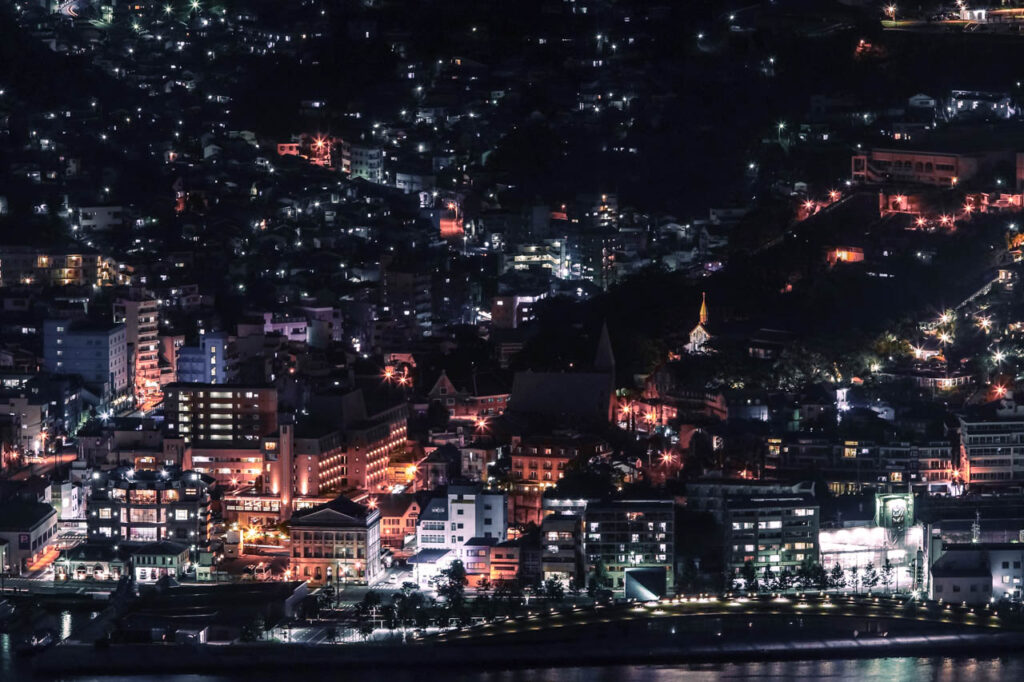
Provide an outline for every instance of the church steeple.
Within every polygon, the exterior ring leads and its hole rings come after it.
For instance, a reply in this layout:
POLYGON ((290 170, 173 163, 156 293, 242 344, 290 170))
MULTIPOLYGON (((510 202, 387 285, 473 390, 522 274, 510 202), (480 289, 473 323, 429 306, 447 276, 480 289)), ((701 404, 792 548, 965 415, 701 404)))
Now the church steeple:
POLYGON ((594 367, 597 371, 613 375, 615 374, 615 361, 606 322, 603 322, 602 328, 599 342, 596 349, 594 367))
POLYGON ((707 307, 706 302, 706 293, 702 291, 702 301, 699 313, 699 324, 702 326, 706 325, 708 317, 707 307))

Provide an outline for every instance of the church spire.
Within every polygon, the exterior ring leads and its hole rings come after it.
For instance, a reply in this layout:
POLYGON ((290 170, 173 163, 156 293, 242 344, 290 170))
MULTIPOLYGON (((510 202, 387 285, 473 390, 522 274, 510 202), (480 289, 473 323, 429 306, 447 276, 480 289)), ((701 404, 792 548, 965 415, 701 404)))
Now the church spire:
POLYGON ((707 307, 706 302, 706 293, 702 291, 702 301, 699 313, 699 324, 702 326, 706 325, 708 317, 707 307))
POLYGON ((615 361, 606 321, 602 326, 601 332, 595 355, 594 367, 597 371, 614 375, 615 373, 615 361))

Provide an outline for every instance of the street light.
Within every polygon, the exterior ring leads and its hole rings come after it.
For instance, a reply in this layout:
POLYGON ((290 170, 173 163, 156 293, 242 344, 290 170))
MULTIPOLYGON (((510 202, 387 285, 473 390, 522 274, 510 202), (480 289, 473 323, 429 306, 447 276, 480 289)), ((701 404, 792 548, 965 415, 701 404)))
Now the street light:
POLYGON ((885 12, 894 23, 897 9, 894 4, 891 4, 885 8, 885 12))

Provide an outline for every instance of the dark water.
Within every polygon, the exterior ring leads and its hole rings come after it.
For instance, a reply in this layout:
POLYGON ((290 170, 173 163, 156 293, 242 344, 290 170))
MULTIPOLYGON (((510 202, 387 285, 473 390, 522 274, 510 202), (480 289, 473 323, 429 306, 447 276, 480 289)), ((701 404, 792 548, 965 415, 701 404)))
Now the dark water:
MULTIPOLYGON (((358 682, 419 682, 443 677, 446 682, 596 682, 742 680, 782 680, 877 681, 892 682, 911 680, 982 682, 987 681, 1024 679, 1024 654, 999 658, 899 658, 821 661, 799 661, 679 666, 616 666, 601 668, 564 668, 482 672, 458 671, 450 673, 440 669, 427 671, 365 671, 358 673, 358 682)), ((176 675, 164 676, 154 675, 97 677, 93 676, 58 678, 67 682, 220 682, 235 682, 239 680, 291 682, 313 682, 355 679, 338 670, 313 675, 280 673, 266 676, 176 675)), ((0 671, 0 679, 25 679, 20 677, 7 678, 0 671)))

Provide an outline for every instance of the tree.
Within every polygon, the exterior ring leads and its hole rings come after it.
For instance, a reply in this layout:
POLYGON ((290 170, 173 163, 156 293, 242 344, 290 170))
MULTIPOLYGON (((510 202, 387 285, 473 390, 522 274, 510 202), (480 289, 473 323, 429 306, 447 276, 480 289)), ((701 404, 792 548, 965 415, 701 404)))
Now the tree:
POLYGON ((866 566, 862 578, 862 585, 869 590, 877 586, 880 578, 877 571, 874 566, 870 561, 866 566))
POLYGON ((848 582, 848 586, 859 593, 859 567, 855 565, 848 569, 849 577, 848 582))
POLYGON ((751 591, 756 590, 756 587, 752 587, 757 583, 756 569, 751 561, 746 561, 740 571, 740 576, 743 580, 746 590, 751 591))
POLYGON ((788 567, 785 567, 780 573, 778 577, 778 589, 783 592, 787 591, 793 587, 795 581, 795 577, 788 567))
POLYGON ((550 577, 544 581, 542 588, 544 593, 549 600, 556 602, 560 602, 564 600, 565 593, 565 589, 561 581, 554 577, 550 577))
POLYGON ((587 587, 588 596, 592 598, 596 596, 597 591, 606 588, 609 582, 609 577, 603 560, 599 558, 594 565, 590 580, 587 587))
POLYGON ((367 639, 373 634, 374 628, 372 621, 366 621, 359 624, 358 631, 365 641, 367 639))
POLYGON ((451 608, 456 609, 463 603, 464 599, 465 588, 468 583, 468 576, 461 560, 454 560, 447 569, 442 569, 435 578, 431 581, 440 597, 444 598, 451 608))
POLYGON ((778 585, 777 575, 772 571, 770 566, 765 566, 763 573, 763 588, 767 590, 772 590, 777 589, 778 585))
POLYGON ((684 591, 693 592, 697 592, 698 572, 696 566, 693 560, 688 558, 684 560, 683 569, 680 578, 681 587, 684 591))
POLYGON ((568 593, 575 599, 579 598, 583 590, 583 586, 580 584, 580 580, 574 575, 570 580, 568 586, 568 593))
POLYGON ((265 621, 261 615, 257 615, 253 620, 242 628, 241 637, 242 641, 254 641, 262 639, 266 626, 265 621))
POLYGON ((813 586, 820 590, 826 590, 829 586, 829 577, 827 572, 821 564, 815 562, 813 573, 813 586))
POLYGON ((797 568, 795 576, 795 582, 798 587, 802 589, 808 589, 814 584, 814 567, 817 565, 815 561, 809 557, 806 557, 797 568))
POLYGON ((479 594, 485 595, 489 592, 493 590, 493 584, 488 577, 484 576, 478 582, 476 589, 479 594))
POLYGON ((893 581, 894 573, 895 570, 887 556, 881 570, 881 580, 887 594, 893 581))
POLYGON ((507 613, 510 615, 514 614, 519 608, 522 600, 523 590, 517 581, 502 581, 495 590, 494 595, 494 600, 500 600, 504 606, 507 613))
POLYGON ((843 589, 846 585, 846 581, 845 574, 842 567, 836 562, 830 572, 828 582, 828 589, 843 589))

